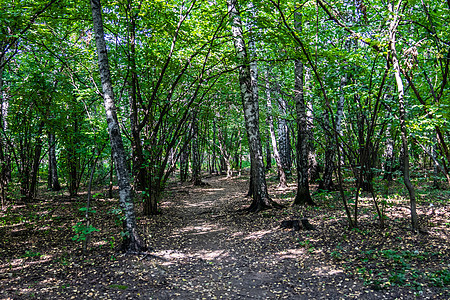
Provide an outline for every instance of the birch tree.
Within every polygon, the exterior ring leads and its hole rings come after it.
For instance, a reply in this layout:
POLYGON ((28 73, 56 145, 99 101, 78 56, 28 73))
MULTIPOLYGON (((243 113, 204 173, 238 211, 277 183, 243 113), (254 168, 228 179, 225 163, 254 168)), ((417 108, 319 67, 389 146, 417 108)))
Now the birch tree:
POLYGON ((397 87, 399 111, 400 128, 403 154, 402 160, 403 170, 403 177, 404 183, 408 191, 410 199, 411 219, 412 229, 416 231, 419 229, 417 212, 416 209, 416 200, 414 188, 410 180, 409 165, 409 159, 408 136, 406 125, 406 114, 403 82, 401 76, 400 67, 396 49, 396 34, 400 19, 401 10, 404 8, 403 1, 399 0, 395 8, 392 3, 387 4, 390 13, 389 36, 389 50, 388 48, 389 61, 392 65, 395 80, 397 87))
MULTIPOLYGON (((307 121, 306 106, 304 98, 304 64, 297 58, 294 63, 295 84, 294 87, 294 96, 296 108, 297 128, 296 158, 297 164, 297 193, 293 204, 310 205, 315 205, 311 197, 309 188, 308 171, 309 168, 308 161, 309 144, 308 139, 309 135, 307 131, 308 130, 307 121)), ((295 30, 301 32, 301 15, 297 10, 294 14, 295 30)))
POLYGON ((125 216, 124 228, 126 232, 122 248, 130 253, 145 251, 147 248, 138 233, 136 222, 135 212, 131 190, 125 152, 118 122, 109 65, 102 18, 101 5, 100 0, 91 0, 91 6, 95 36, 99 67, 103 92, 103 97, 109 134, 114 162, 116 169, 119 186, 119 198, 120 204, 125 216))
POLYGON ((241 18, 237 8, 237 0, 227 0, 228 12, 232 27, 232 33, 234 40, 234 45, 236 53, 236 58, 239 68, 239 75, 240 93, 244 111, 245 123, 248 138, 252 169, 251 173, 252 187, 253 187, 252 194, 253 200, 248 210, 251 212, 256 212, 279 205, 269 198, 265 175, 263 157, 259 126, 259 104, 253 92, 251 73, 249 60, 243 34, 241 18))

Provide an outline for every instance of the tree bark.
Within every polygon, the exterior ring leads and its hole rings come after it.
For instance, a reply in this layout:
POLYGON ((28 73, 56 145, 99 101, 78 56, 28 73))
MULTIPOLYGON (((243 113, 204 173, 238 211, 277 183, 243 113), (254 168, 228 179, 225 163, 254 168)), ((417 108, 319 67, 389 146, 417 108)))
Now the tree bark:
POLYGON ((185 182, 187 181, 187 177, 189 166, 189 161, 188 163, 189 157, 189 149, 183 149, 181 150, 180 159, 180 180, 181 182, 185 182))
MULTIPOLYGON (((295 60, 294 65, 295 66, 294 73, 295 78, 294 91, 294 96, 296 107, 297 129, 296 157, 297 165, 297 193, 293 205, 315 205, 310 194, 308 176, 308 156, 309 144, 308 140, 309 134, 308 132, 306 108, 304 97, 304 68, 303 63, 299 60, 295 60)), ((295 29, 300 32, 301 30, 301 15, 298 10, 294 14, 295 29)))
POLYGON ((50 181, 49 179, 50 184, 49 188, 53 191, 57 191, 61 190, 61 187, 59 181, 57 168, 56 147, 56 142, 55 135, 51 133, 48 134, 49 142, 49 150, 48 154, 49 162, 49 173, 50 181))
MULTIPOLYGON (((2 137, 0 140, 0 191, 2 210, 6 202, 7 188, 9 180, 8 175, 10 172, 10 163, 7 161, 10 161, 8 153, 8 146, 6 142, 6 139, 2 137)), ((7 128, 7 124, 8 104, 6 94, 4 91, 3 75, 4 65, 3 67, 4 56, 0 60, 0 123, 0 136, 4 135, 7 128)))
POLYGON ((266 87, 267 109, 267 121, 269 128, 270 135, 271 139, 273 154, 276 163, 279 180, 279 187, 282 188, 288 187, 287 186, 286 174, 282 165, 280 157, 278 150, 277 143, 273 121, 273 117, 272 102, 270 86, 269 81, 269 74, 267 68, 265 72, 266 87))
POLYGON ((326 148, 324 154, 324 171, 322 180, 319 185, 319 189, 323 190, 330 191, 334 190, 333 177, 334 166, 335 148, 334 150, 335 145, 333 135, 333 129, 330 125, 329 116, 329 112, 326 110, 323 115, 323 121, 326 133, 325 134, 325 138, 326 142, 325 146, 326 148))
POLYGON ((392 4, 388 4, 388 7, 391 14, 390 18, 389 33, 389 59, 392 64, 394 72, 394 77, 396 82, 398 95, 399 115, 401 136, 403 155, 402 161, 403 169, 403 175, 404 183, 409 193, 410 198, 411 220, 412 229, 415 231, 419 231, 418 217, 416 209, 416 200, 414 188, 410 180, 409 165, 408 135, 406 125, 406 113, 404 95, 404 89, 400 69, 396 48, 396 32, 400 19, 399 14, 403 0, 399 0, 397 6, 394 8, 392 4))
POLYGON ((304 66, 305 72, 305 92, 307 104, 307 109, 306 113, 307 119, 307 131, 309 135, 308 138, 308 164, 309 168, 308 173, 310 182, 314 182, 320 178, 320 169, 317 161, 316 148, 314 144, 313 137, 314 122, 313 107, 312 95, 310 89, 310 82, 311 78, 310 69, 304 66))
POLYGON ((272 168, 272 156, 270 148, 271 148, 271 144, 269 139, 267 139, 266 142, 266 161, 265 170, 268 171, 272 168))
POLYGON ((194 186, 200 186, 204 185, 204 184, 201 179, 201 160, 199 140, 198 127, 198 120, 196 114, 194 113, 192 120, 192 141, 191 139, 192 145, 192 181, 194 186))
POLYGON ((237 0, 228 0, 227 3, 229 15, 232 26, 232 32, 234 39, 234 45, 236 52, 236 57, 239 67, 239 79, 241 96, 244 112, 245 121, 249 144, 251 160, 252 172, 251 176, 253 180, 253 200, 248 210, 252 212, 257 212, 270 207, 279 206, 269 198, 264 169, 262 150, 259 128, 259 107, 257 95, 253 93, 251 74, 249 62, 245 43, 243 37, 241 18, 237 9, 237 0))
POLYGON ((77 143, 77 139, 76 134, 78 130, 78 122, 77 117, 72 114, 73 124, 73 130, 74 136, 70 137, 70 141, 67 147, 67 161, 69 172, 69 181, 68 185, 69 195, 73 197, 77 196, 78 192, 78 173, 79 165, 78 160, 78 155, 75 150, 76 145, 77 143))
POLYGON ((42 120, 39 125, 39 128, 37 133, 35 142, 34 155, 32 168, 30 176, 31 178, 30 186, 28 190, 29 194, 27 196, 28 199, 33 199, 36 197, 37 191, 38 177, 40 161, 40 158, 42 150, 42 139, 41 137, 44 126, 44 122, 42 120))
POLYGON ((91 6, 95 35, 101 79, 106 116, 114 161, 116 168, 119 186, 120 204, 125 216, 124 228, 126 233, 122 248, 128 252, 139 252, 148 250, 138 233, 129 177, 126 162, 126 157, 117 117, 111 78, 108 59, 105 38, 104 34, 100 0, 91 0, 91 6))
POLYGON ((225 138, 222 130, 220 126, 218 129, 218 135, 219 147, 220 153, 222 157, 222 165, 221 169, 224 170, 226 169, 226 173, 227 177, 225 178, 231 178, 232 176, 231 158, 231 154, 228 149, 227 144, 227 142, 225 138))
POLYGON ((280 106, 281 117, 278 123, 279 152, 281 163, 285 173, 289 176, 291 174, 292 162, 292 158, 291 153, 292 151, 289 134, 289 129, 287 120, 285 118, 287 107, 286 101, 282 96, 279 102, 280 106))
POLYGON ((136 30, 136 23, 135 16, 133 15, 130 2, 127 11, 129 20, 128 23, 128 27, 130 56, 129 58, 130 64, 129 68, 131 76, 130 81, 130 104, 131 110, 130 117, 131 133, 132 137, 131 141, 132 153, 132 173, 134 177, 134 186, 136 190, 144 191, 148 182, 147 168, 144 167, 144 160, 145 162, 141 138, 141 129, 138 116, 139 116, 137 98, 138 88, 138 76, 136 66, 136 38, 135 34, 136 30))

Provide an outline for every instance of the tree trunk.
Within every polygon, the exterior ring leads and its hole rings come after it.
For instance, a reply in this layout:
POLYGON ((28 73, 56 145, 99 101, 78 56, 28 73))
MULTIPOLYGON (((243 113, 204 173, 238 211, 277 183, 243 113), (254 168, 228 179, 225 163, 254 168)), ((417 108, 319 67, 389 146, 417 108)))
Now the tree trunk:
POLYGON ((268 171, 271 169, 272 165, 272 156, 270 148, 271 146, 270 141, 268 138, 266 141, 266 161, 265 170, 268 171))
POLYGON ((399 0, 397 7, 394 9, 391 4, 387 4, 391 14, 390 18, 389 35, 389 57, 393 67, 395 80, 396 80, 398 96, 399 114, 401 136, 403 155, 402 161, 403 169, 403 175, 404 183, 409 193, 410 198, 411 220, 412 228, 415 232, 419 230, 418 217, 416 209, 416 201, 414 188, 410 180, 409 165, 408 135, 406 125, 406 112, 404 98, 404 89, 402 80, 400 74, 400 68, 396 50, 396 32, 400 19, 399 14, 402 0, 399 0))
POLYGON ((139 252, 148 250, 138 233, 134 207, 126 162, 126 157, 117 117, 111 78, 108 60, 107 51, 103 27, 100 0, 91 0, 91 6, 99 65, 99 69, 101 78, 106 116, 113 155, 116 168, 119 186, 120 204, 125 216, 124 227, 126 234, 122 248, 128 252, 139 252))
POLYGON ((192 181, 194 186, 200 186, 204 185, 204 184, 201 179, 201 160, 198 131, 198 122, 196 114, 194 113, 192 120, 192 141, 191 139, 192 145, 192 181))
MULTIPOLYGON (((2 210, 6 202, 7 188, 9 182, 10 170, 10 161, 8 151, 8 146, 6 142, 6 138, 2 137, 0 140, 0 191, 2 210)), ((8 103, 7 100, 6 93, 3 88, 3 66, 4 56, 0 61, 1 68, 0 69, 0 132, 0 136, 3 136, 5 134, 7 127, 8 103)))
POLYGON ((41 121, 36 137, 35 143, 34 154, 33 163, 31 172, 30 176, 31 180, 29 189, 28 190, 29 194, 27 196, 28 199, 33 199, 35 198, 37 193, 38 177, 39 172, 40 158, 42 150, 42 139, 41 137, 44 126, 44 122, 42 121, 41 121))
POLYGON ((180 180, 181 182, 185 182, 187 181, 187 177, 189 166, 189 161, 188 163, 189 155, 189 149, 183 149, 181 150, 180 159, 180 180))
POLYGON ((257 95, 253 93, 251 74, 249 62, 245 43, 243 38, 243 34, 241 20, 237 7, 237 0, 227 0, 228 10, 232 27, 232 32, 234 39, 234 44, 236 52, 236 57, 239 67, 239 79, 241 96, 244 112, 245 121, 249 144, 252 172, 251 176, 253 180, 253 200, 248 210, 252 212, 256 212, 278 205, 269 198, 265 176, 261 142, 259 128, 259 107, 257 95))
POLYGON ((325 136, 326 143, 325 146, 326 147, 324 155, 324 171, 322 180, 319 185, 319 189, 323 190, 330 191, 334 190, 333 178, 334 164, 334 159, 335 153, 334 149, 335 145, 333 137, 333 130, 331 125, 330 127, 329 114, 326 110, 323 115, 324 126, 326 131, 325 136))
MULTIPOLYGON (((308 131, 307 122, 306 107, 304 99, 303 64, 300 60, 295 60, 294 65, 295 65, 294 74, 295 78, 294 93, 294 97, 296 105, 297 129, 296 157, 297 163, 297 192, 293 205, 315 205, 310 194, 308 176, 308 156, 309 144, 308 139, 309 135, 308 131)), ((297 31, 301 31, 301 15, 297 10, 294 14, 295 22, 295 28, 297 31)))
POLYGON ((305 92, 307 104, 307 110, 306 114, 307 118, 307 131, 309 135, 308 138, 308 154, 309 178, 310 182, 316 182, 320 177, 320 169, 317 161, 316 148, 314 144, 313 135, 314 123, 313 106, 312 95, 310 89, 310 82, 311 78, 310 69, 304 66, 305 72, 305 92))
POLYGON ((265 73, 266 87, 267 109, 267 121, 269 128, 270 135, 271 139, 273 154, 276 163, 279 180, 279 188, 283 188, 287 187, 286 175, 283 167, 281 161, 277 146, 277 142, 273 123, 272 102, 270 87, 269 82, 269 74, 267 68, 265 73))
POLYGON ((278 124, 279 149, 280 160, 285 173, 289 176, 291 174, 292 162, 292 158, 291 154, 292 150, 290 141, 289 132, 288 122, 284 117, 286 114, 286 106, 287 104, 285 100, 281 98, 280 100, 281 106, 280 104, 280 109, 282 116, 279 121, 278 124))
POLYGON ((49 142, 49 151, 48 155, 49 163, 50 168, 49 169, 50 184, 49 188, 53 191, 57 191, 61 190, 61 187, 59 181, 57 168, 56 147, 56 142, 55 135, 51 133, 48 134, 49 142))
POLYGON ((216 165, 216 123, 214 119, 213 121, 213 137, 212 154, 212 173, 214 173, 218 174, 218 169, 216 165))
POLYGON ((384 155, 384 159, 385 161, 383 167, 384 172, 383 179, 384 180, 386 180, 388 184, 392 182, 393 178, 392 174, 393 170, 394 156, 394 141, 391 135, 391 124, 390 122, 387 126, 386 133, 386 138, 384 155))
POLYGON ((136 28, 136 24, 135 17, 130 6, 128 6, 129 20, 128 26, 130 57, 130 65, 129 67, 131 76, 130 83, 130 104, 131 110, 130 117, 131 133, 132 137, 131 141, 132 153, 132 173, 134 177, 134 187, 136 190, 143 191, 148 184, 147 179, 148 179, 147 168, 144 167, 144 160, 145 162, 141 138, 141 128, 139 125, 137 97, 138 76, 136 68, 136 50, 135 52, 136 40, 135 34, 136 28))
POLYGON ((227 144, 227 143, 222 130, 219 126, 218 130, 218 134, 219 148, 222 159, 221 165, 221 169, 226 171, 227 178, 231 178, 232 176, 231 158, 231 154, 228 149, 227 144))

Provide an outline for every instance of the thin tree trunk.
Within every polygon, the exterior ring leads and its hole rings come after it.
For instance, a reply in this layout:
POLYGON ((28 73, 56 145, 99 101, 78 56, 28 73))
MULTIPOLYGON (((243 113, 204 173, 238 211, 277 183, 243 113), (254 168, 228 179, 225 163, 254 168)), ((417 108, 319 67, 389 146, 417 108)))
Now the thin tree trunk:
POLYGON ((279 180, 279 188, 283 188, 287 187, 287 181, 285 172, 283 168, 278 150, 276 137, 275 135, 275 131, 273 123, 273 116, 272 103, 271 92, 269 82, 269 74, 266 68, 265 75, 266 87, 267 109, 267 121, 269 128, 270 135, 271 139, 273 154, 276 163, 279 180))
POLYGON ((187 180, 187 176, 189 167, 188 163, 189 155, 189 149, 183 149, 181 150, 180 159, 180 181, 182 182, 186 182, 187 180))
POLYGON ((51 179, 50 182, 50 189, 53 191, 57 191, 61 190, 61 187, 59 181, 57 168, 56 147, 56 142, 55 135, 51 133, 48 134, 49 142, 49 157, 50 173, 49 175, 51 179))
POLYGON ((323 115, 323 120, 326 133, 325 134, 325 138, 326 142, 325 146, 326 148, 324 152, 324 171, 322 180, 319 185, 319 189, 323 190, 330 191, 334 190, 333 177, 334 165, 335 149, 335 145, 333 137, 333 129, 330 125, 329 114, 328 110, 326 110, 323 115))
POLYGON ((111 199, 113 198, 113 181, 114 163, 113 164, 114 159, 111 151, 111 158, 109 174, 109 183, 108 198, 111 199))
POLYGON ((202 182, 201 177, 201 160, 199 140, 198 125, 198 120, 196 114, 194 113, 192 120, 192 141, 191 139, 192 145, 192 181, 194 186, 200 186, 204 185, 204 182, 202 182))
POLYGON ((148 250, 138 233, 136 221, 135 213, 126 161, 126 157, 117 117, 111 78, 108 60, 107 51, 103 27, 100 0, 91 0, 91 5, 98 57, 103 93, 106 116, 113 155, 116 168, 119 185, 120 204, 125 216, 125 230, 126 234, 124 240, 122 248, 128 252, 139 252, 148 250))
MULTIPOLYGON (((315 205, 310 194, 308 176, 308 156, 309 144, 308 139, 309 135, 307 131, 307 122, 306 107, 304 97, 304 84, 303 80, 304 75, 303 64, 300 60, 295 60, 294 65, 295 66, 294 73, 295 78, 294 93, 294 97, 296 105, 297 131, 296 156, 297 166, 297 193, 293 205, 315 205)), ((301 15, 297 10, 294 14, 295 21, 295 28, 297 31, 301 31, 301 15)))
POLYGON ((218 173, 218 169, 216 166, 216 123, 214 119, 213 122, 213 137, 212 154, 212 173, 218 173))
POLYGON ((307 113, 306 111, 307 119, 307 131, 309 135, 308 140, 308 148, 309 146, 308 154, 309 178, 310 182, 314 182, 320 178, 320 173, 319 166, 317 161, 316 148, 314 144, 313 137, 314 122, 313 107, 312 95, 310 89, 310 82, 311 78, 310 69, 304 66, 305 72, 305 92, 307 104, 307 113))
POLYGON ((130 83, 130 104, 131 110, 130 117, 131 131, 132 137, 131 141, 132 153, 132 173, 134 177, 134 187, 136 190, 143 191, 146 189, 147 181, 148 177, 147 170, 144 166, 144 159, 145 161, 141 139, 141 129, 139 124, 137 98, 138 88, 138 76, 136 68, 136 35, 135 37, 136 25, 135 17, 133 14, 131 6, 131 1, 128 5, 129 21, 128 25, 130 58, 130 65, 129 67, 131 76, 130 83))
POLYGON ((439 176, 438 178, 439 172, 439 165, 436 158, 437 157, 436 144, 436 137, 433 137, 433 142, 432 149, 431 153, 432 153, 431 161, 433 162, 433 187, 437 189, 439 188, 439 176))
POLYGON ((270 148, 271 148, 271 144, 269 139, 267 139, 266 142, 266 161, 265 170, 268 171, 271 169, 272 165, 272 156, 270 148))
POLYGON ((391 135, 391 124, 390 122, 387 126, 386 131, 386 138, 384 155, 385 161, 383 168, 384 170, 383 180, 386 180, 389 185, 392 182, 393 178, 392 176, 394 159, 394 141, 391 135))
POLYGON ((234 39, 234 44, 236 52, 236 57, 239 67, 239 79, 242 103, 243 105, 246 128, 248 137, 251 160, 253 185, 253 200, 248 210, 252 212, 256 212, 278 205, 269 198, 264 169, 262 150, 259 128, 259 107, 257 95, 253 93, 251 74, 249 62, 245 43, 243 37, 241 18, 237 9, 237 0, 227 0, 228 10, 232 27, 232 32, 234 39))
POLYGON ((42 139, 41 137, 44 126, 44 122, 42 121, 40 122, 37 134, 35 144, 33 163, 31 172, 30 176, 31 180, 29 189, 28 190, 29 194, 27 196, 28 199, 34 199, 37 193, 38 177, 39 172, 40 158, 42 150, 42 139))
POLYGON ((288 123, 284 116, 286 115, 286 109, 287 104, 285 99, 281 98, 279 102, 280 104, 280 109, 282 116, 279 121, 278 124, 279 151, 281 163, 285 173, 289 176, 291 174, 292 162, 292 158, 291 154, 292 150, 290 140, 288 123))
MULTIPOLYGON (((8 170, 9 166, 8 161, 8 147, 6 141, 6 139, 2 137, 0 140, 0 187, 1 205, 3 210, 6 202, 6 198, 8 181, 8 170)), ((4 92, 3 79, 3 72, 4 68, 3 64, 4 58, 3 55, 0 61, 1 68, 0 69, 0 131, 0 136, 3 136, 5 134, 7 126, 7 119, 8 108, 7 110, 8 105, 6 97, 6 93, 4 92)))
POLYGON ((404 98, 404 89, 402 79, 400 75, 400 68, 396 50, 396 33, 400 17, 399 16, 399 11, 403 0, 399 0, 397 6, 394 11, 392 4, 388 4, 388 6, 391 16, 389 31, 389 57, 392 65, 397 86, 399 110, 400 127, 402 144, 403 156, 402 160, 403 168, 403 175, 404 183, 409 193, 410 198, 411 220, 412 229, 415 231, 419 231, 418 217, 416 207, 416 200, 414 188, 410 180, 409 165, 408 135, 406 125, 406 112, 404 98))

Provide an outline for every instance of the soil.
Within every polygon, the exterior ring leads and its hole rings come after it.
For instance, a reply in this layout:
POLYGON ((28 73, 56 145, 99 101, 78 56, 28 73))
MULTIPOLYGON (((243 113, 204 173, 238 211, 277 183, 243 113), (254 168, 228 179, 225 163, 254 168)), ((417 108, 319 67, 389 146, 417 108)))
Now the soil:
POLYGON ((84 217, 79 208, 83 207, 86 195, 74 198, 58 194, 41 194, 41 199, 33 203, 11 205, 0 214, 0 299, 304 299, 450 299, 449 286, 449 254, 450 210, 447 195, 434 194, 432 205, 424 200, 419 203, 419 212, 426 234, 416 234, 409 230, 408 203, 400 194, 392 198, 386 207, 387 220, 384 228, 380 229, 370 198, 362 198, 358 229, 349 230, 339 200, 334 193, 316 193, 313 200, 320 206, 310 208, 290 206, 295 195, 295 185, 290 184, 287 189, 276 189, 276 182, 272 182, 270 193, 275 200, 286 208, 269 210, 256 214, 244 212, 251 200, 244 197, 249 179, 244 177, 229 179, 213 176, 202 179, 209 185, 197 188, 189 184, 170 184, 161 205, 161 215, 139 218, 139 225, 146 240, 153 250, 144 255, 125 255, 118 252, 120 244, 120 222, 113 210, 119 204, 113 199, 106 199, 99 193, 93 203, 92 223, 99 231, 92 234, 87 254, 81 254, 81 242, 71 240, 75 234, 72 227, 84 217), (306 218, 317 230, 288 230, 280 227, 281 221, 306 218))

